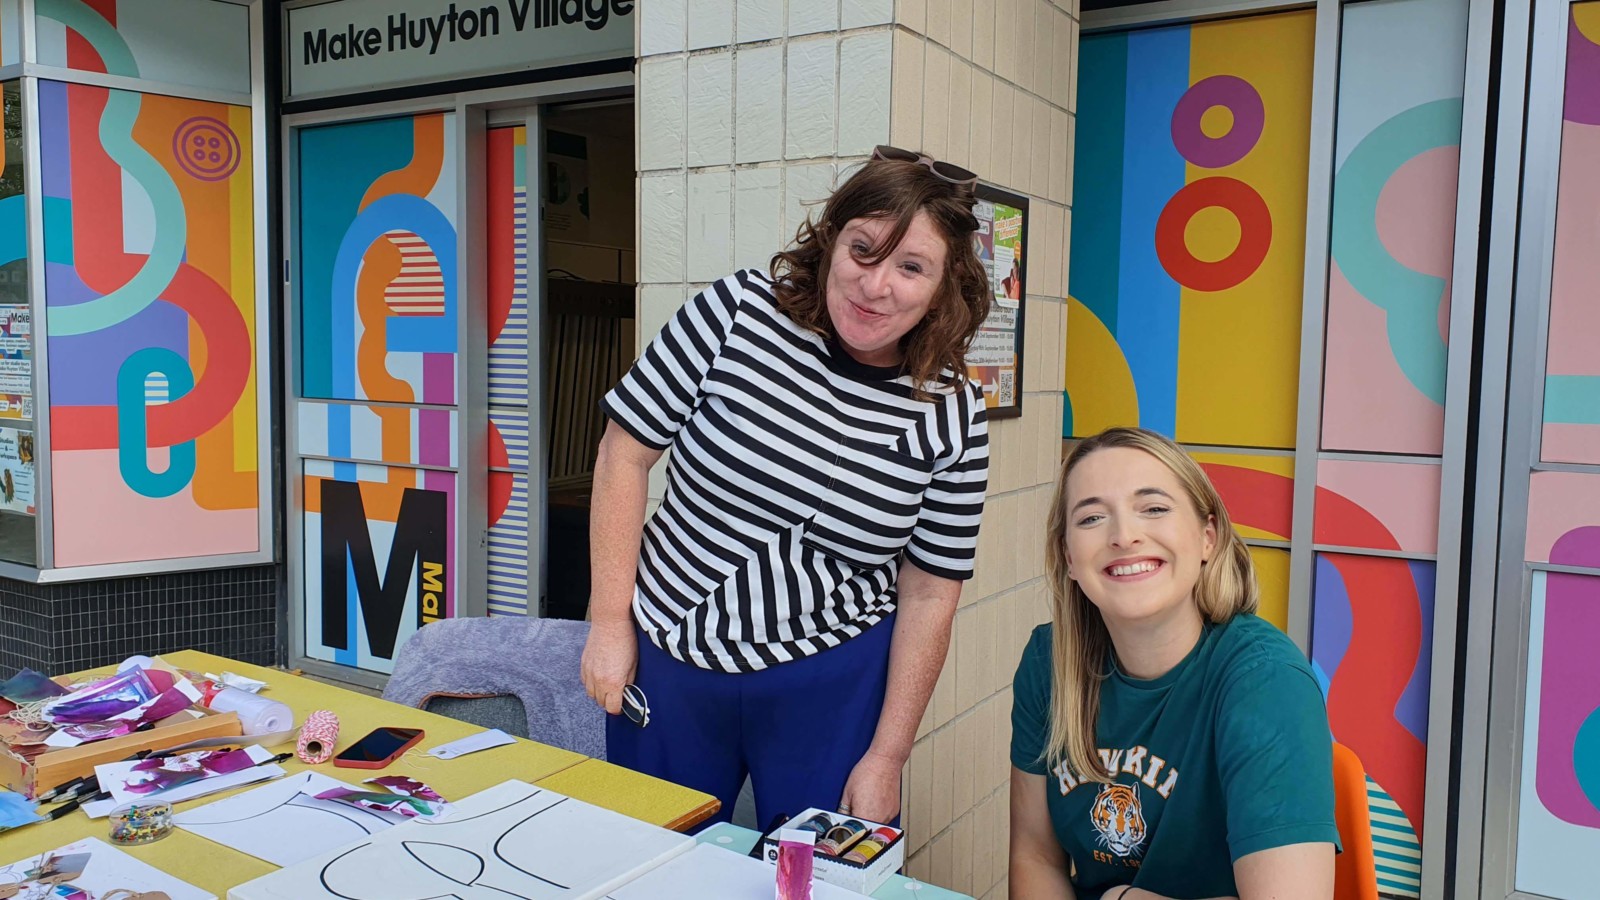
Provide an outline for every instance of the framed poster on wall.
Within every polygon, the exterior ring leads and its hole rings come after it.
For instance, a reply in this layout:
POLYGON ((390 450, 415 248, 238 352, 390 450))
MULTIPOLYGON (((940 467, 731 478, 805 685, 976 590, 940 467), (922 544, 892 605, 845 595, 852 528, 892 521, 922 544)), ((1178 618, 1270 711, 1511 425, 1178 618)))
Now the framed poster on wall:
POLYGON ((977 252, 987 271, 994 298, 989 315, 972 342, 967 358, 969 376, 981 383, 990 419, 1021 416, 1024 321, 1028 198, 980 183, 976 189, 979 229, 975 239, 977 252))

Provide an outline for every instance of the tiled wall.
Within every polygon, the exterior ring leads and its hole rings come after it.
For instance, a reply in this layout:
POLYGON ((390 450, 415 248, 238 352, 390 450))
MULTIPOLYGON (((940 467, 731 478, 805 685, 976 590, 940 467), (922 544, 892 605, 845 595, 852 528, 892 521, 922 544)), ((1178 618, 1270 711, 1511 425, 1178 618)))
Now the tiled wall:
POLYGON ((116 663, 133 654, 153 655, 184 649, 195 649, 259 665, 278 663, 279 568, 270 565, 111 579, 83 583, 35 584, 0 579, 0 674, 8 675, 25 666, 53 675, 116 663))
POLYGON ((1077 5, 1069 0, 899 0, 894 35, 890 142, 925 151, 975 170, 986 181, 1030 197, 1023 416, 991 423, 992 461, 989 496, 981 535, 977 577, 967 585, 955 623, 952 649, 906 773, 904 819, 910 840, 908 870, 913 876, 981 898, 1006 897, 1011 679, 1029 631, 1049 617, 1043 581, 1043 530, 1061 444, 1064 308, 1076 81, 1077 5))
MULTIPOLYGON (((1043 584, 1043 522, 1060 445, 1066 273, 1078 8, 1066 0, 842 0, 653 0, 641 5, 638 109, 641 345, 697 289, 740 266, 761 266, 790 239, 811 203, 825 198, 838 176, 883 141, 922 150, 976 170, 986 181, 1031 197, 1023 416, 993 423, 990 494, 981 535, 977 576, 965 587, 948 660, 905 775, 904 818, 910 842, 909 873, 980 898, 1005 897, 1010 681, 1027 633, 1047 617, 1043 584)), ((662 496, 660 466, 650 496, 662 496)))

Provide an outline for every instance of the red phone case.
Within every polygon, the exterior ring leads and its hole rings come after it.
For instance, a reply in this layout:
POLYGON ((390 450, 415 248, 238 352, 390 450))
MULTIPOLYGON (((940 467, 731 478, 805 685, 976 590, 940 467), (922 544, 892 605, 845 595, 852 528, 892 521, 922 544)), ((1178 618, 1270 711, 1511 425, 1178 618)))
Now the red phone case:
MULTIPOLYGON (((362 760, 344 759, 336 755, 332 761, 335 767, 340 767, 370 769, 380 769, 386 767, 422 740, 425 736, 425 732, 421 729, 417 729, 417 733, 388 756, 380 760, 362 760)), ((375 732, 382 729, 374 729, 375 732)))

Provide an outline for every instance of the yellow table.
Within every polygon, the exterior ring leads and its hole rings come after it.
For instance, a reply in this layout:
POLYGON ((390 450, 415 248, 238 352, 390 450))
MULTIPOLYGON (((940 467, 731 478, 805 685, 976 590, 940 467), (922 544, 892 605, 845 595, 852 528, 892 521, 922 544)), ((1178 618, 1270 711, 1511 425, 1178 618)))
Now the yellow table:
MULTIPOLYGON (((330 763, 310 768, 293 757, 281 765, 291 774, 311 768, 352 784, 377 774, 404 774, 425 782, 449 799, 458 799, 511 779, 524 781, 664 827, 683 831, 715 814, 720 802, 708 795, 569 751, 525 740, 444 762, 423 755, 421 751, 483 731, 481 727, 293 675, 191 650, 162 655, 163 660, 181 669, 221 674, 224 670, 268 682, 264 695, 291 706, 299 723, 313 710, 331 709, 341 722, 338 750, 342 750, 374 728, 383 726, 422 727, 427 735, 407 756, 381 771, 335 768, 330 763)), ((275 866, 178 829, 171 836, 150 845, 123 848, 126 852, 166 872, 224 898, 229 888, 273 871, 275 866)), ((55 821, 26 826, 0 835, 0 866, 42 853, 89 836, 106 839, 108 819, 91 820, 77 811, 55 821)), ((251 789, 247 787, 183 803, 176 808, 180 812, 251 789)), ((272 749, 277 752, 294 749, 291 743, 272 749)))

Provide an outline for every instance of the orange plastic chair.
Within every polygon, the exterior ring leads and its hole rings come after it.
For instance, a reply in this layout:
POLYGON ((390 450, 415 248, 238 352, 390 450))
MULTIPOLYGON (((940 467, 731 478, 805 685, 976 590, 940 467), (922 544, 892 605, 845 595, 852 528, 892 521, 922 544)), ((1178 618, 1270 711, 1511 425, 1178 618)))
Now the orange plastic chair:
POLYGON ((1336 823, 1343 851, 1335 857, 1334 900, 1379 900, 1365 771, 1359 759, 1348 747, 1335 742, 1333 746, 1333 764, 1336 823))

